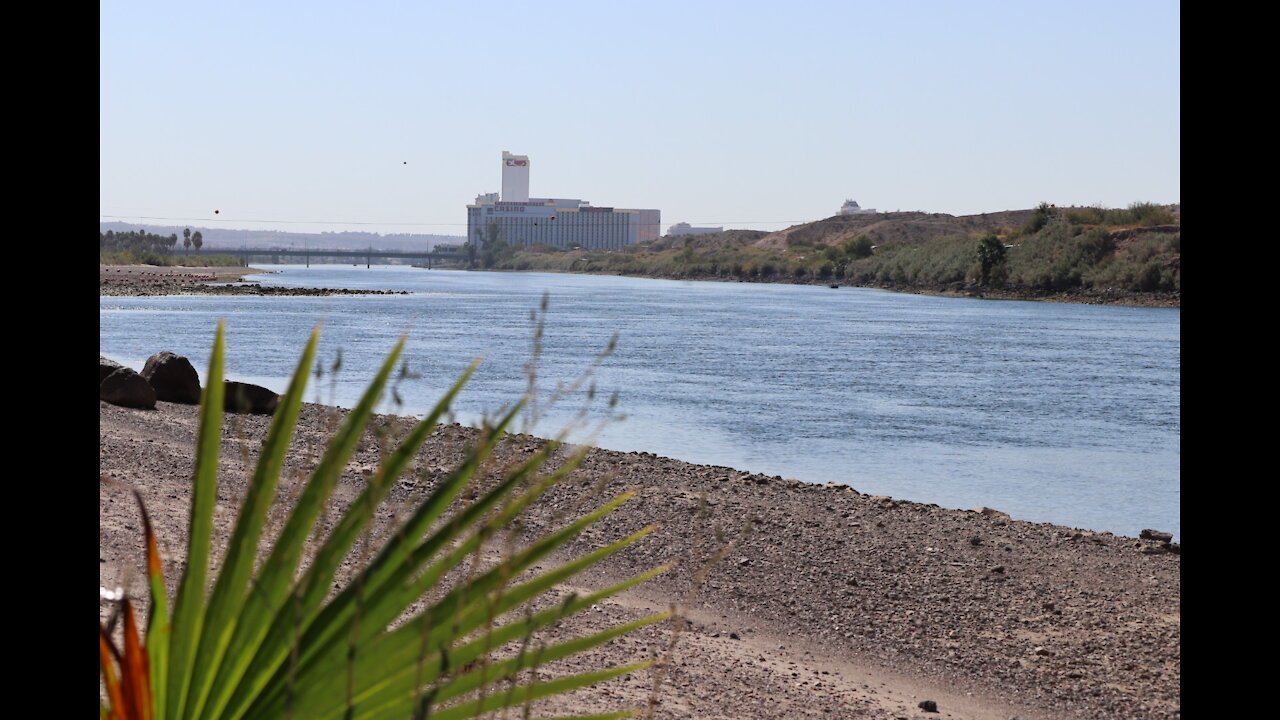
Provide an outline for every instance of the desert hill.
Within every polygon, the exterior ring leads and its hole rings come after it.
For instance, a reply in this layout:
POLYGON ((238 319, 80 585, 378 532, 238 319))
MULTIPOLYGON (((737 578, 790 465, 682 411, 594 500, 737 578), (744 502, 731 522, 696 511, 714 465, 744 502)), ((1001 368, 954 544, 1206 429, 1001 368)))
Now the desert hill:
POLYGON ((735 248, 753 245, 772 234, 767 231, 761 231, 737 229, 732 229, 720 232, 701 235, 669 235, 641 244, 645 250, 656 252, 682 249, 688 244, 695 245, 701 249, 720 249, 735 248))
POLYGON ((792 245, 836 245, 862 234, 867 234, 875 244, 880 245, 893 241, 920 242, 942 237, 975 233, 998 232, 1023 226, 1035 214, 1033 209, 958 216, 941 213, 907 212, 879 213, 863 215, 835 216, 771 233, 754 243, 757 247, 782 250, 792 245))
POLYGON ((915 211, 836 216, 772 232, 744 230, 732 230, 696 236, 665 236, 644 245, 645 250, 657 252, 691 246, 701 251, 748 247, 781 251, 795 245, 820 246, 838 245, 861 234, 867 234, 877 246, 892 242, 918 243, 943 237, 993 232, 1003 234, 1025 225, 1035 213, 1034 208, 963 216, 915 211))

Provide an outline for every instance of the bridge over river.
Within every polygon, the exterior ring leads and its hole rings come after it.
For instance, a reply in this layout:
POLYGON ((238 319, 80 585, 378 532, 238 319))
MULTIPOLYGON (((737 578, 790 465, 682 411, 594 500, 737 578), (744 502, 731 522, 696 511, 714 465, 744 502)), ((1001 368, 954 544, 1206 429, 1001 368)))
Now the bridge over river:
POLYGON ((460 264, 463 259, 463 254, 457 250, 443 251, 394 251, 373 249, 351 250, 328 249, 241 248, 213 247, 207 245, 202 248, 202 254, 222 254, 243 258, 247 263, 252 261, 276 264, 291 261, 301 261, 309 265, 312 259, 322 259, 338 258, 351 259, 355 265, 361 259, 365 260, 366 266, 371 265, 374 258, 415 260, 427 268, 460 264))

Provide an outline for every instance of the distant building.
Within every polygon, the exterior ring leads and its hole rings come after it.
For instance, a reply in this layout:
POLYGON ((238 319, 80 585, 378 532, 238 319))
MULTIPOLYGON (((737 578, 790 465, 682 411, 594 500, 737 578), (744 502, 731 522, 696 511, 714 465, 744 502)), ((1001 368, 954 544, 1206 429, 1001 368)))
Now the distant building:
POLYGON ((516 156, 504 150, 502 157, 502 166, 501 199, 507 202, 529 202, 529 158, 525 156, 516 156))
POLYGON ((841 207, 837 215, 843 216, 848 215, 873 214, 877 212, 874 208, 865 209, 861 208, 857 202, 851 199, 847 199, 841 207))
POLYGON ((724 227, 696 227, 692 226, 687 223, 682 222, 671 226, 668 230, 667 236, 694 235, 699 235, 723 232, 724 227))
POLYGON ((592 207, 588 201, 574 199, 529 197, 529 158, 504 151, 502 157, 502 192, 478 195, 474 204, 468 205, 468 240, 479 243, 492 232, 509 244, 524 247, 542 244, 564 248, 575 246, 591 249, 617 249, 642 241, 655 239, 659 236, 660 211, 655 209, 625 209, 609 207, 592 207))

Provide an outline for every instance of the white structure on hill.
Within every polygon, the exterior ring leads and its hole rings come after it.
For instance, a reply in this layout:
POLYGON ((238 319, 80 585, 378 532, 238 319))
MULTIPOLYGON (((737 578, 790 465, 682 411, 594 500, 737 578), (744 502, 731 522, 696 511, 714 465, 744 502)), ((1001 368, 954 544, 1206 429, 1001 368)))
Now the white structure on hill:
POLYGON ((839 216, 866 214, 873 214, 877 212, 874 208, 862 209, 857 202, 851 199, 847 199, 838 212, 839 216))
POLYGON ((694 227, 685 222, 681 222, 671 226, 668 230, 667 236, 698 235, 723 232, 724 227, 694 227))
POLYGON ((481 193, 467 209, 469 241, 479 244, 493 235, 511 245, 526 247, 542 244, 565 248, 578 247, 589 249, 618 249, 637 242, 655 239, 659 236, 660 211, 656 209, 627 209, 608 207, 592 207, 588 201, 576 199, 529 197, 529 157, 504 151, 502 155, 502 193, 481 193))

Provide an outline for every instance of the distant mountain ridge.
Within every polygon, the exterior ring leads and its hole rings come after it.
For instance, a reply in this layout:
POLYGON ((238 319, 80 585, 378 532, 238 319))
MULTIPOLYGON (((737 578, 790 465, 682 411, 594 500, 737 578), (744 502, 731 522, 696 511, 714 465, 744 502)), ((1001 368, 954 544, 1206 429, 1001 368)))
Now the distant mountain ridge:
POLYGON ((306 246, 312 249, 364 249, 370 247, 386 250, 429 250, 439 243, 460 244, 466 241, 465 236, 393 233, 384 235, 374 232, 349 231, 317 233, 303 233, 283 231, 208 228, 191 225, 165 226, 118 222, 100 222, 100 232, 104 233, 110 230, 114 232, 141 231, 165 236, 176 234, 181 238, 184 229, 201 232, 205 245, 212 247, 286 248, 306 246))

